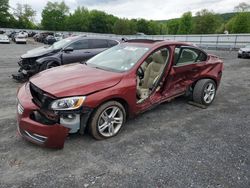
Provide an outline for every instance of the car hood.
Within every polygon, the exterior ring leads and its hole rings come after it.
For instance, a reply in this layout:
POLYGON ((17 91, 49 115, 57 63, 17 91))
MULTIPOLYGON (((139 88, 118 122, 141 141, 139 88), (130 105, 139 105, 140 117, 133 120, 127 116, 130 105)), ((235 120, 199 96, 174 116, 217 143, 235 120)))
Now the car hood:
POLYGON ((122 78, 122 73, 116 73, 102 70, 78 63, 76 64, 71 64, 53 68, 39 73, 32 77, 29 81, 44 91, 58 98, 63 97, 74 96, 87 95, 104 89, 109 88, 119 83, 122 78))
POLYGON ((32 58, 41 56, 45 55, 49 53, 51 53, 55 50, 49 48, 45 46, 41 46, 43 47, 40 47, 33 49, 29 51, 25 54, 24 54, 20 57, 23 59, 28 58, 32 58))
POLYGON ((240 50, 245 51, 250 51, 250 48, 240 48, 240 50))

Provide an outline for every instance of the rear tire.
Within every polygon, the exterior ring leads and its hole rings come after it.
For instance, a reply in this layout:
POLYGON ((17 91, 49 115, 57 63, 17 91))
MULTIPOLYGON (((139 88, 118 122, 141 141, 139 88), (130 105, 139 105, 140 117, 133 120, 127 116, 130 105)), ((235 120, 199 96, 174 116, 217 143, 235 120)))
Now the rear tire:
POLYGON ((216 93, 216 85, 214 81, 210 79, 201 79, 203 80, 199 80, 196 84, 193 91, 193 98, 194 102, 204 105, 209 106, 213 101, 215 97, 216 93))
POLYGON ((89 125, 89 130, 91 134, 95 139, 100 140, 110 138, 117 135, 121 129, 125 122, 126 118, 126 112, 122 104, 116 101, 109 101, 99 106, 93 114, 90 120, 89 125))

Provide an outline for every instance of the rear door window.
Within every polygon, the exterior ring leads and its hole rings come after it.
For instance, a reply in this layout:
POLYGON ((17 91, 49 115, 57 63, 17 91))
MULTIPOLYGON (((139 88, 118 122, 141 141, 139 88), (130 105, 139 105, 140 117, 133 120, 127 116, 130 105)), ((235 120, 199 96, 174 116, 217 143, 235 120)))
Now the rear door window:
POLYGON ((74 42, 73 43, 68 46, 71 47, 75 50, 89 49, 89 42, 86 38, 85 40, 81 40, 74 42))
POLYGON ((175 50, 175 58, 174 56, 175 65, 179 66, 189 64, 205 61, 207 60, 207 55, 203 52, 200 50, 195 48, 181 47, 176 47, 175 50))
POLYGON ((108 41, 104 39, 90 39, 91 41, 91 47, 92 49, 99 48, 108 48, 108 41))

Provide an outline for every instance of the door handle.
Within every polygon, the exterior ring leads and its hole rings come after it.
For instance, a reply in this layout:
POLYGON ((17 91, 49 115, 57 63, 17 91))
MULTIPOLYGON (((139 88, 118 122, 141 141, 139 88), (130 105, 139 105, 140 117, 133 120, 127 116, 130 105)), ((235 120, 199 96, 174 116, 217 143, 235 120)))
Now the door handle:
POLYGON ((86 51, 88 52, 83 52, 86 53, 92 53, 90 52, 86 51))

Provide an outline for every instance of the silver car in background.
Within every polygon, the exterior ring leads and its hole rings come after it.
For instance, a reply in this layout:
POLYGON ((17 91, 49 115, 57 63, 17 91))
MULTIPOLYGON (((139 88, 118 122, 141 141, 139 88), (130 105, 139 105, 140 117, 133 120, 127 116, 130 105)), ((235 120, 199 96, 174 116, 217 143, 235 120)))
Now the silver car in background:
POLYGON ((0 34, 0 43, 8 43, 9 45, 10 41, 7 35, 3 34, 0 34))
POLYGON ((245 46, 244 48, 240 48, 238 52, 238 58, 246 58, 250 57, 250 45, 245 46))

